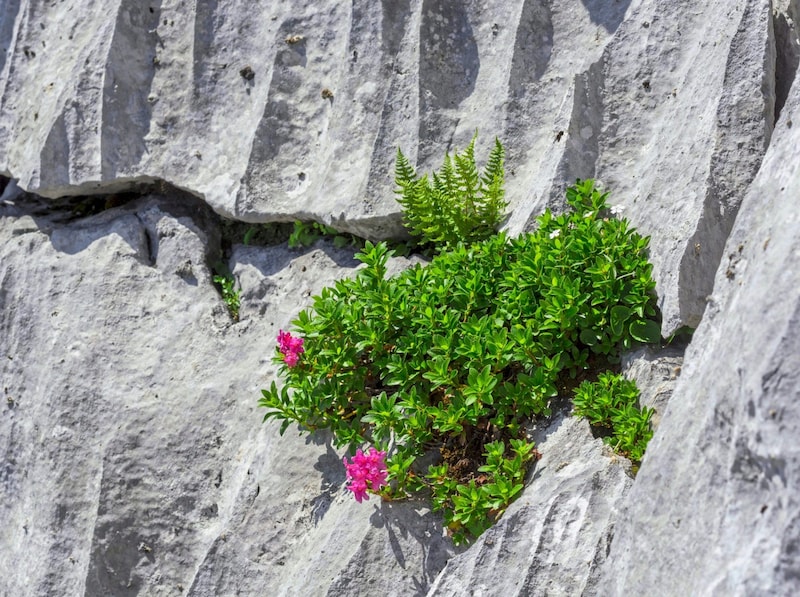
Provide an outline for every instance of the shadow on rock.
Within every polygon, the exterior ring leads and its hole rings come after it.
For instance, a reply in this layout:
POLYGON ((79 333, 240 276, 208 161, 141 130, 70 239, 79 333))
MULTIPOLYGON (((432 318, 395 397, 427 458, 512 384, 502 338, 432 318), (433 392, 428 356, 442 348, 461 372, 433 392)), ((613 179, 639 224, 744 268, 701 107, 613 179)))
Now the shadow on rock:
POLYGON ((610 2, 607 0, 581 0, 589 14, 592 22, 602 25, 609 33, 614 33, 624 19, 625 15, 630 4, 630 0, 615 0, 610 2))
POLYGON ((315 526, 321 521, 329 509, 346 478, 345 470, 340 457, 331 443, 332 435, 326 431, 319 431, 306 438, 306 444, 313 443, 317 445, 324 443, 326 447, 326 453, 319 456, 314 468, 322 474, 320 494, 311 500, 312 521, 315 526))
POLYGON ((404 544, 407 551, 410 543, 415 542, 423 552, 422 567, 418 575, 412 575, 413 595, 422 596, 427 593, 432 583, 450 558, 459 553, 466 551, 466 547, 455 547, 444 531, 441 514, 430 512, 430 504, 425 500, 414 500, 390 502, 384 501, 374 505, 370 523, 377 529, 382 529, 386 534, 391 552, 396 562, 401 568, 406 569, 408 564, 403 548, 404 544))

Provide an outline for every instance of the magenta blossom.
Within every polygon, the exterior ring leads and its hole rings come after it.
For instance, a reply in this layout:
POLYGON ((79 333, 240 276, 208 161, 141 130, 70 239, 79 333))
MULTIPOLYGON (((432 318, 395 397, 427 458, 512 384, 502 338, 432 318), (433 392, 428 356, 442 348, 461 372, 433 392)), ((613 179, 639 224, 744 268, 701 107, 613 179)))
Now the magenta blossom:
POLYGON ((294 337, 289 333, 279 329, 278 340, 278 349, 284 356, 284 362, 290 367, 295 366, 298 362, 299 358, 299 354, 304 352, 303 343, 303 338, 299 337, 294 337))
POLYGON ((367 491, 376 493, 386 484, 387 472, 385 461, 386 453, 371 447, 366 455, 359 448, 350 463, 343 457, 343 462, 346 468, 346 473, 348 484, 347 489, 353 493, 356 500, 360 503, 365 499, 369 499, 367 491))
POLYGON ((290 367, 294 367, 297 363, 299 358, 297 353, 291 352, 284 355, 284 362, 290 367))

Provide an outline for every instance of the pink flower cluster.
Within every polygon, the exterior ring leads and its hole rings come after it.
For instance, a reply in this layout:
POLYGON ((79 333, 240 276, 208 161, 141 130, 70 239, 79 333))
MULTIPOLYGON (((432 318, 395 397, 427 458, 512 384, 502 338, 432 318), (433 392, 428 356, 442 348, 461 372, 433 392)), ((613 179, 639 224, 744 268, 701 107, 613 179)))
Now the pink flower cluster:
POLYGON ((299 337, 294 337, 289 333, 279 329, 278 340, 278 346, 279 350, 284 356, 284 361, 290 368, 297 364, 299 358, 299 354, 304 352, 303 343, 303 338, 299 337))
POLYGON ((363 499, 368 499, 367 490, 377 493, 386 483, 387 472, 385 462, 386 452, 377 451, 373 446, 366 455, 359 448, 349 464, 343 457, 343 462, 345 466, 348 484, 347 489, 352 491, 356 500, 361 503, 363 499))

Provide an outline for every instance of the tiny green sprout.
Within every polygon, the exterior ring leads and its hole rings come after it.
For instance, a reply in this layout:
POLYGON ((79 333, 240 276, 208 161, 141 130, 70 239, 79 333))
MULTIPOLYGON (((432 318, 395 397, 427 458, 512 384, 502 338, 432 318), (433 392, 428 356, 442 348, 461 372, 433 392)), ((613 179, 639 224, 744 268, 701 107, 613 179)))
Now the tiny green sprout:
POLYGON ((340 248, 348 246, 359 247, 363 245, 363 239, 351 234, 342 233, 331 227, 315 222, 306 222, 296 221, 294 224, 294 229, 288 240, 289 248, 308 247, 321 238, 331 238, 335 247, 340 248))
POLYGON ((250 226, 246 231, 243 237, 243 244, 247 246, 251 243, 253 238, 257 231, 257 228, 254 226, 250 226))
POLYGON ((215 275, 213 278, 214 283, 218 285, 223 299, 227 306, 232 318, 237 322, 239 319, 239 314, 240 302, 239 291, 235 287, 235 281, 233 276, 215 275))

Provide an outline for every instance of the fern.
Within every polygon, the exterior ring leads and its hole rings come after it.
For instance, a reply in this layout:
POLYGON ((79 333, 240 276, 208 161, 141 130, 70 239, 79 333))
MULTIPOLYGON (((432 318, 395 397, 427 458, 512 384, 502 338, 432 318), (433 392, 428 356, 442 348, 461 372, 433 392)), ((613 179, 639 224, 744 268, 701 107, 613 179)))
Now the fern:
POLYGON ((484 211, 486 220, 499 223, 507 206, 504 189, 504 149, 496 137, 494 147, 491 152, 481 180, 482 185, 481 192, 483 202, 482 207, 484 211))
POLYGON ((404 221, 411 234, 420 238, 424 242, 446 247, 462 242, 469 243, 489 238, 496 232, 507 206, 503 187, 504 177, 504 150, 499 140, 495 138, 495 144, 482 175, 477 169, 474 152, 477 133, 463 152, 445 156, 441 169, 430 176, 417 177, 415 170, 399 148, 397 154, 395 173, 398 201, 404 210, 404 221))

